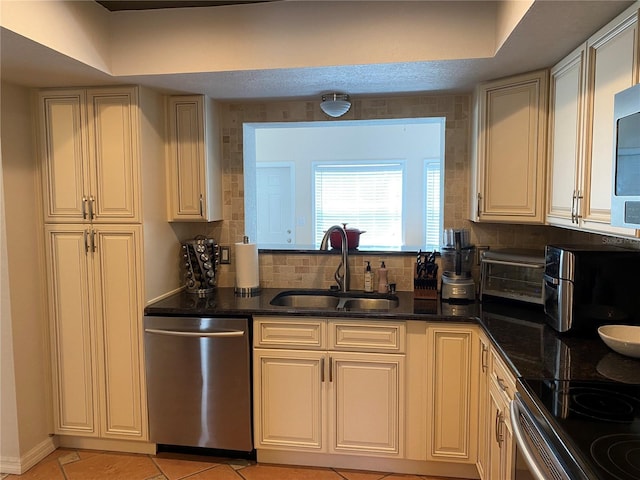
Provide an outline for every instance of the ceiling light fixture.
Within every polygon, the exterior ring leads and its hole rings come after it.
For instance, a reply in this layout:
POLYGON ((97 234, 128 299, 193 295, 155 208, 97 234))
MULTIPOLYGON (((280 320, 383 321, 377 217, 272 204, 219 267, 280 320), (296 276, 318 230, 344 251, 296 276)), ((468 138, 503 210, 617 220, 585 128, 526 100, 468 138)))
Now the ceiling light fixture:
POLYGON ((322 95, 322 101, 320 106, 324 113, 335 118, 342 116, 350 109, 351 105, 349 94, 331 93, 329 94, 322 95))

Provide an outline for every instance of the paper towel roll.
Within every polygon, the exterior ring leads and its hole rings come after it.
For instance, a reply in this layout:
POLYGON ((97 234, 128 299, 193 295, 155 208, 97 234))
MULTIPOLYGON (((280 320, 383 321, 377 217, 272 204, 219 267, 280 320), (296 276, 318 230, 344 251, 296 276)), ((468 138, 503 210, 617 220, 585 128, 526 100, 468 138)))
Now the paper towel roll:
POLYGON ((259 273, 258 252, 257 245, 252 243, 235 243, 236 255, 236 289, 255 289, 259 287, 259 273))

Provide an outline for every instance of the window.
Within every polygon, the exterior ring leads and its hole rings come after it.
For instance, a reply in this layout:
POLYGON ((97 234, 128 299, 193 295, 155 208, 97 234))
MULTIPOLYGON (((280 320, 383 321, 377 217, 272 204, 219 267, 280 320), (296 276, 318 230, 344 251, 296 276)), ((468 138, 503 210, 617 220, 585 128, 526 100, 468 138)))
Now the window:
POLYGON ((367 233, 360 238, 361 247, 375 247, 379 249, 399 249, 402 245, 402 219, 403 207, 402 196, 404 167, 402 163, 366 163, 315 164, 313 169, 314 183, 314 212, 315 246, 319 247, 325 231, 332 225, 345 223, 367 233))
POLYGON ((445 119, 440 117, 377 120, 270 123, 247 123, 243 125, 244 139, 244 163, 245 233, 263 249, 317 250, 324 231, 331 225, 345 223, 366 232, 360 238, 360 250, 431 250, 438 248, 442 229, 442 209, 445 119), (267 180, 270 184, 257 184, 267 180))

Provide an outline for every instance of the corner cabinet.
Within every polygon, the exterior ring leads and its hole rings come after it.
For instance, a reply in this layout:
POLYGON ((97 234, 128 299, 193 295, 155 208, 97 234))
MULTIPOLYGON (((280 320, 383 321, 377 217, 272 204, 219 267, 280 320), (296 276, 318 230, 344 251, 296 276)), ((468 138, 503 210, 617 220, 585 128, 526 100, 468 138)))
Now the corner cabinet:
POLYGON ((170 96, 168 102, 168 161, 169 221, 216 221, 222 219, 222 200, 220 135, 218 129, 218 123, 216 105, 212 100, 202 95, 170 96))
POLYGON ((81 225, 52 225, 45 227, 47 272, 49 280, 49 305, 53 362, 53 378, 55 433, 97 437, 139 440, 145 439, 147 434, 146 403, 142 388, 142 354, 139 321, 143 306, 142 293, 140 286, 142 273, 141 256, 141 227, 113 225, 88 227, 81 225))
POLYGON ((135 89, 125 87, 81 90, 47 90, 39 92, 39 129, 43 194, 44 200, 44 220, 48 223, 69 223, 84 222, 107 223, 139 223, 141 210, 139 190, 141 182, 139 162, 137 158, 138 138, 134 133, 137 125, 137 93, 135 89))
POLYGON ((498 222, 540 224, 544 223, 545 153, 546 139, 548 70, 542 70, 481 84, 476 90, 474 104, 473 149, 470 220, 480 222, 498 222))
POLYGON ((478 386, 476 350, 476 326, 432 324, 427 327, 427 343, 429 351, 427 384, 430 388, 428 417, 429 433, 427 441, 427 459, 451 461, 476 465, 477 459, 477 418, 478 386))
POLYGON ((363 320, 345 320, 257 318, 254 322, 254 403, 255 441, 257 449, 270 449, 390 457, 401 457, 403 452, 404 426, 404 359, 405 325, 401 322, 374 322, 363 320))
POLYGON ((610 216, 615 127, 613 120, 614 94, 637 83, 640 79, 640 56, 638 40, 638 4, 636 3, 588 39, 586 43, 573 52, 552 69, 550 104, 549 175, 549 206, 546 220, 550 224, 599 233, 635 237, 637 232, 633 229, 610 226, 610 216))

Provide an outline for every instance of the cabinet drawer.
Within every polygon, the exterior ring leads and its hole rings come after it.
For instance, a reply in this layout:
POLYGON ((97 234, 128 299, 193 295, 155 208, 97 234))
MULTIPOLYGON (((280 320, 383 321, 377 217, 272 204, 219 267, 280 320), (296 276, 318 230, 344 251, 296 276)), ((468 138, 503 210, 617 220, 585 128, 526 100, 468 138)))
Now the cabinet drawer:
POLYGON ((276 317, 272 318, 257 318, 254 322, 254 347, 281 348, 285 348, 324 349, 326 348, 326 321, 323 319, 301 319, 281 318, 276 317))
POLYGON ((515 379, 510 371, 499 356, 499 355, 496 351, 492 349, 491 354, 491 380, 497 384, 502 392, 510 400, 512 400, 516 389, 515 379))
POLYGON ((405 346, 406 328, 404 322, 393 322, 381 321, 375 322, 358 320, 354 321, 339 321, 329 320, 329 350, 381 352, 400 353, 405 353, 405 346))

